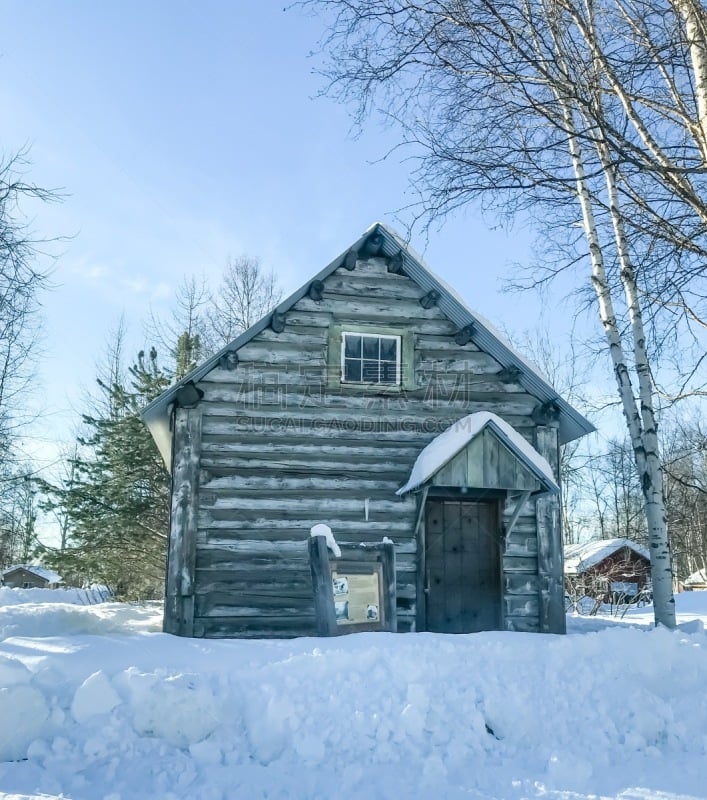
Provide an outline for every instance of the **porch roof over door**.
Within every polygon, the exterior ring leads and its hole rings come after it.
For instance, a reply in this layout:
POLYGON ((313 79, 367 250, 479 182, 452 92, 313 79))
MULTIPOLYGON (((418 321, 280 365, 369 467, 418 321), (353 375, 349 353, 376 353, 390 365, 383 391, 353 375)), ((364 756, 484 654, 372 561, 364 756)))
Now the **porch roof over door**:
POLYGON ((511 426, 492 412, 480 412, 464 416, 439 435, 422 450, 416 460, 407 483, 396 492, 399 496, 426 485, 466 488, 480 488, 527 492, 532 495, 560 492, 549 463, 511 426))

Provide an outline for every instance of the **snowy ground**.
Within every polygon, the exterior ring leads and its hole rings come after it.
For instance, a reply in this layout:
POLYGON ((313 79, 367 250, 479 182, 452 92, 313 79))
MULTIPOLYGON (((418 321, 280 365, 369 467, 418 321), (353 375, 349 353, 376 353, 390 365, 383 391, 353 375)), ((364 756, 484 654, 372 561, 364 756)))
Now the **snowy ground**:
POLYGON ((707 592, 678 595, 679 631, 650 630, 651 609, 639 609, 620 622, 607 618, 570 618, 568 637, 493 632, 466 636, 359 634, 339 638, 257 642, 184 640, 159 633, 159 607, 109 603, 93 606, 51 602, 62 595, 0 589, 0 798, 60 797, 75 800, 219 800, 269 798, 434 798, 583 800, 590 798, 677 800, 707 796, 707 592))

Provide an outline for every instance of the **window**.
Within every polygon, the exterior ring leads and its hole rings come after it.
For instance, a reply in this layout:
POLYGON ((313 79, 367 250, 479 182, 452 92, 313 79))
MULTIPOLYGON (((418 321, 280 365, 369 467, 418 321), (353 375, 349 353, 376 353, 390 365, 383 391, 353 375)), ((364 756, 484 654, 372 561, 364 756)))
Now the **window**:
POLYGON ((342 336, 341 361, 341 383, 366 384, 377 384, 397 386, 401 384, 401 336, 349 332, 343 331, 342 336))

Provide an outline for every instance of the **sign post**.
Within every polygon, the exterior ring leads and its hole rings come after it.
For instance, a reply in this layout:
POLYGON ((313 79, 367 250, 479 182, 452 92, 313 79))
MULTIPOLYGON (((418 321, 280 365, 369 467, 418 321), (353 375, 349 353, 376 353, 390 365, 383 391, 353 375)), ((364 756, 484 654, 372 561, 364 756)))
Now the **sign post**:
POLYGON ((325 535, 314 535, 309 538, 309 552, 318 632, 319 636, 333 636, 362 631, 397 631, 394 544, 389 540, 356 548, 347 548, 347 553, 338 558, 330 558, 325 535))

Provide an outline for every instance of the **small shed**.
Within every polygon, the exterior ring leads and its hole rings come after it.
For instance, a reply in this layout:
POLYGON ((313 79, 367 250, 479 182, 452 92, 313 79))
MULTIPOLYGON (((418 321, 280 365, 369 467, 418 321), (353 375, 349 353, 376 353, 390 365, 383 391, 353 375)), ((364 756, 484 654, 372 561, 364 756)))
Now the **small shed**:
POLYGON ((707 569, 703 569, 695 572, 688 576, 683 583, 683 586, 686 591, 703 591, 707 590, 707 569))
POLYGON ((630 602, 638 597, 650 584, 650 554, 646 548, 626 538, 612 538, 614 539, 590 541, 585 543, 565 546, 564 553, 565 561, 566 590, 570 595, 595 597, 606 602, 619 598, 630 602))
POLYGON ((42 566, 27 564, 22 564, 9 567, 3 571, 2 576, 4 585, 11 588, 45 588, 56 589, 63 583, 63 579, 54 571, 42 566))
POLYGON ((347 557, 388 538, 394 543, 395 630, 461 633, 493 629, 562 633, 565 627, 558 465, 560 446, 593 430, 593 426, 555 391, 542 374, 434 273, 396 232, 378 222, 260 321, 152 402, 142 413, 173 479, 164 629, 169 633, 204 637, 310 636, 318 631, 308 547, 310 529, 321 522, 329 526, 347 557))

